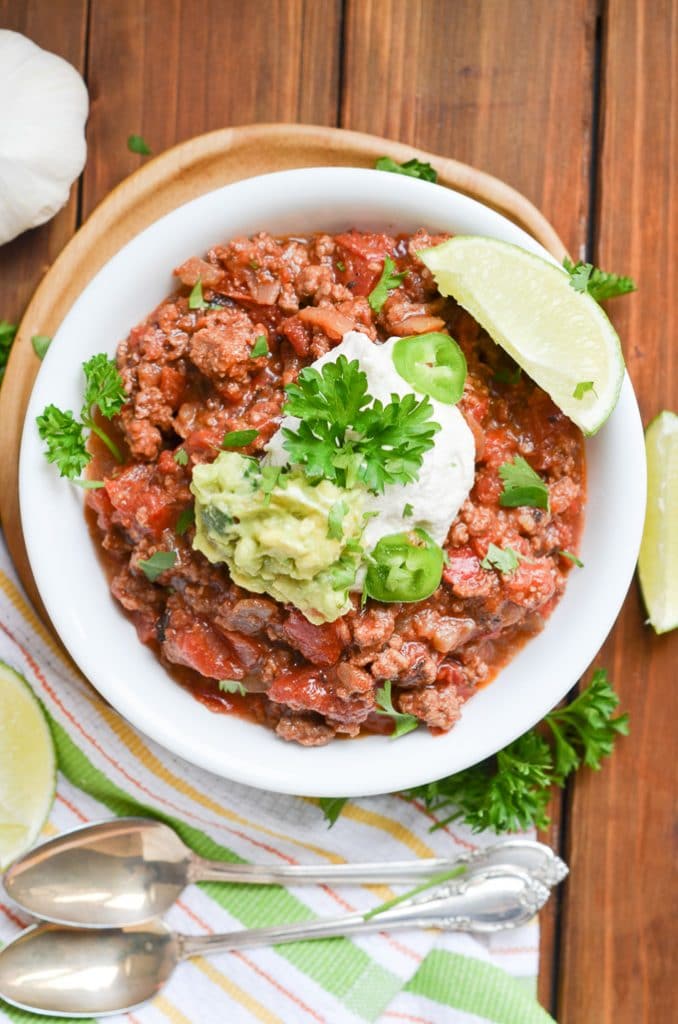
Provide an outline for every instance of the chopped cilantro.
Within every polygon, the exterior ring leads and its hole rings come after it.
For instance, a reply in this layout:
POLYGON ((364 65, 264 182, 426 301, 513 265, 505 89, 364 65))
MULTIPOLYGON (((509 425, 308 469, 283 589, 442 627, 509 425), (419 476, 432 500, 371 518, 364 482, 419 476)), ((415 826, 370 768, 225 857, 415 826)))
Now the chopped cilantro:
POLYGON ((376 169, 379 170, 408 176, 435 183, 438 177, 437 172, 430 163, 424 162, 414 158, 399 164, 390 157, 385 156, 378 159, 375 164, 376 169))
POLYGON ((250 352, 250 358, 256 358, 270 355, 268 343, 266 337, 263 335, 259 335, 255 340, 255 342, 250 352))
POLYGON ((509 574, 515 571, 519 566, 522 556, 511 547, 507 547, 503 549, 490 542, 485 558, 480 563, 482 567, 488 570, 494 568, 503 574, 509 574))
POLYGON ((389 679, 381 688, 376 691, 376 713, 391 718, 394 724, 394 730, 391 734, 392 739, 398 738, 416 729, 420 721, 414 716, 397 711, 393 705, 391 693, 392 683, 389 679))
POLYGON ((194 310, 203 309, 207 308, 209 304, 204 298, 201 278, 199 277, 190 293, 188 303, 189 309, 194 310))
POLYGON ((500 367, 494 372, 494 381, 510 386, 514 386, 519 382, 522 375, 522 370, 520 366, 515 366, 512 370, 505 367, 500 367))
POLYGON ((3 319, 0 322, 0 383, 3 379, 11 348, 16 336, 18 326, 3 319))
POLYGON ((571 396, 578 400, 583 399, 584 395, 590 391, 592 391, 595 395, 595 387, 593 381, 586 381, 577 383, 571 396))
POLYGON ((174 460, 178 465, 182 466, 186 466, 188 463, 188 454, 185 448, 179 447, 175 451, 173 456, 174 460))
POLYGON ((44 335, 34 335, 31 339, 33 349, 37 357, 41 360, 43 359, 51 343, 52 339, 50 336, 44 335))
POLYGON ((344 262, 341 260, 336 260, 336 266, 337 268, 341 273, 345 272, 346 268, 344 262))
POLYGON ((332 539, 341 540, 343 536, 343 520, 350 509, 344 500, 339 500, 331 506, 328 516, 328 525, 327 538, 332 539))
POLYGON ((193 506, 190 506, 182 510, 176 522, 175 531, 179 536, 183 536, 191 525, 195 522, 195 512, 193 506))
POLYGON ((389 291, 399 287, 408 271, 399 272, 395 272, 395 264, 389 255, 385 256, 383 269, 379 280, 368 296, 368 301, 372 310, 376 313, 380 312, 388 297, 389 291))
POLYGON ((138 154, 147 156, 152 154, 152 151, 142 136, 138 134, 129 134, 127 141, 127 147, 129 151, 138 154))
POLYGON ((560 555, 571 561, 574 565, 580 568, 584 568, 584 564, 576 555, 566 550, 562 549, 558 551, 559 556, 560 555))
POLYGON ((406 503, 403 508, 402 516, 405 518, 413 516, 413 507, 410 503, 406 503))
POLYGON ((337 797, 328 797, 326 798, 319 798, 319 806, 330 828, 335 824, 349 798, 337 797))
POLYGON ((254 429, 246 429, 227 432, 222 441, 222 448, 229 449, 244 447, 252 443, 258 435, 258 430, 254 429))
POLYGON ((248 691, 242 682, 235 680, 223 679, 218 682, 219 690, 230 694, 237 694, 241 696, 247 696, 248 691))
POLYGON ((138 564, 149 581, 153 582, 165 571, 173 567, 177 559, 177 555, 175 551, 157 551, 148 559, 139 561, 138 564))
POLYGON ((499 467, 499 474, 504 486, 499 501, 502 506, 508 507, 528 506, 549 509, 549 492, 546 484, 521 456, 516 456, 512 462, 506 462, 499 467))

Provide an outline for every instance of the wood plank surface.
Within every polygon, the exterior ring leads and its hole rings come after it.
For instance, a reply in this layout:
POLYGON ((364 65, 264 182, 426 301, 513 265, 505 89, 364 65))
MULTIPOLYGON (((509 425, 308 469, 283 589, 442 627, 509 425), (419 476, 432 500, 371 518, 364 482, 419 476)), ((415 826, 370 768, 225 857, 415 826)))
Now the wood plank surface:
MULTIPOLYGON (((524 0, 517 4, 501 0, 347 0, 341 126, 378 133, 467 162, 500 177, 524 193, 543 211, 573 254, 583 254, 587 237, 594 100, 594 44, 596 4, 587 0, 524 0)), ((551 900, 541 915, 539 997, 545 1007, 555 1010, 554 966, 558 944, 559 897, 551 900)), ((550 811, 552 826, 544 840, 560 850, 561 796, 556 793, 550 811)))
MULTIPOLYGON (((573 877, 565 899, 558 1021, 562 1024, 579 1024, 584 1021, 624 1024, 653 1024, 676 1019, 675 931, 676 791, 675 725, 678 715, 675 680, 678 663, 678 633, 657 637, 643 624, 644 614, 635 582, 612 636, 600 656, 631 715, 631 734, 600 774, 581 774, 574 788, 568 853, 573 877)), ((639 292, 609 303, 624 349, 645 424, 663 408, 678 410, 675 327, 676 323, 678 195, 675 170, 678 162, 678 3, 674 0, 610 0, 604 11, 601 145, 598 166, 599 185, 595 261, 605 268, 633 275, 639 292)))
POLYGON ((129 133, 142 134, 155 154, 182 140, 214 129, 253 122, 296 121, 335 125, 339 98, 339 62, 341 35, 341 0, 261 0, 246 4, 209 0, 95 0, 92 5, 88 58, 88 82, 93 103, 88 132, 90 155, 84 175, 84 212, 85 216, 115 185, 139 166, 142 158, 128 151, 126 143, 129 133))

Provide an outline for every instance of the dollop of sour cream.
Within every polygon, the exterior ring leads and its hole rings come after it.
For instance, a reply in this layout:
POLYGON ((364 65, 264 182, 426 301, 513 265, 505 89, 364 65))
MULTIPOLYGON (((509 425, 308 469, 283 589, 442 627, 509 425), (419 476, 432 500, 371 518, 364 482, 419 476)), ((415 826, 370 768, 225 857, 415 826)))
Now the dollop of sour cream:
MULTIPOLYGON (((371 551, 381 537, 419 527, 427 531, 438 544, 443 545, 450 527, 473 485, 475 466, 475 445, 472 432, 458 408, 429 398, 433 409, 432 419, 442 428, 435 434, 433 447, 424 454, 418 478, 414 483, 387 485, 382 494, 367 493, 363 511, 377 514, 367 520, 363 537, 365 551, 371 551)), ((396 372, 392 356, 393 347, 399 339, 394 337, 383 344, 375 344, 363 332, 351 331, 344 335, 341 343, 312 364, 317 369, 343 355, 349 360, 358 360, 361 370, 366 374, 369 395, 387 405, 393 392, 401 396, 413 392, 412 387, 396 372)), ((294 417, 286 416, 267 446, 269 461, 277 466, 287 464, 289 457, 283 445, 283 427, 295 429, 299 421, 294 417)), ((361 589, 362 582, 359 578, 354 589, 361 589)))

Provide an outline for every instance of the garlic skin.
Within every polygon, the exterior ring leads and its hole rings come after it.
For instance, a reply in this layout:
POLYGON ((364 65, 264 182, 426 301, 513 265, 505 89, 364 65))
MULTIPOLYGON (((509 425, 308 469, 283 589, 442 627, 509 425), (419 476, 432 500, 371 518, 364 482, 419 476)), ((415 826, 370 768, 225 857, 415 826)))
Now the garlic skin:
POLYGON ((79 73, 66 60, 41 48, 20 33, 0 29, 0 246, 27 230, 44 223, 66 204, 71 186, 83 169, 86 157, 85 126, 89 105, 87 89, 79 73))

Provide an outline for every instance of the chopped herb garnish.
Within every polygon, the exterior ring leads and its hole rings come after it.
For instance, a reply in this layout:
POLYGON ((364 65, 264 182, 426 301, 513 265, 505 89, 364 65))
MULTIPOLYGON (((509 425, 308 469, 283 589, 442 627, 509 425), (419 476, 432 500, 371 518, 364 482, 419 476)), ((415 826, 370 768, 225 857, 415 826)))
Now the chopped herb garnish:
POLYGON ((522 375, 522 370, 520 366, 515 366, 512 370, 505 367, 500 367, 494 372, 494 381, 510 386, 515 386, 519 382, 522 375))
POLYGON ((2 382, 9 357, 10 350, 15 339, 18 328, 18 326, 3 319, 0 322, 0 382, 2 382))
POLYGON ((85 396, 80 415, 82 422, 76 421, 71 410, 63 411, 52 405, 47 406, 36 420, 40 436, 47 446, 46 457, 48 461, 56 464, 61 475, 73 479, 78 477, 91 458, 86 446, 85 430, 89 429, 98 436, 111 452, 118 462, 123 462, 122 455, 117 445, 93 419, 97 409, 104 418, 110 419, 120 411, 127 397, 123 383, 114 361, 102 353, 94 356, 82 366, 85 377, 85 396))
POLYGON ((396 163, 392 158, 385 156, 378 159, 375 164, 375 169, 408 176, 435 183, 438 177, 437 172, 429 163, 420 161, 416 157, 400 164, 396 163))
POLYGON ((259 262, 255 259, 251 259, 248 264, 250 268, 256 271, 260 268, 260 266, 259 262))
POLYGON ((181 511, 176 523, 175 530, 178 536, 183 536, 191 525, 195 522, 195 512, 193 506, 190 506, 181 511))
POLYGON ((595 394, 595 387, 593 381, 586 381, 577 383, 571 396, 578 400, 582 400, 585 394, 591 391, 595 394))
POLYGON ((152 151, 142 136, 137 134, 129 134, 127 141, 127 146, 129 151, 138 154, 147 156, 152 154, 152 151))
POLYGON ((164 572, 173 567, 177 559, 177 555, 175 551, 156 551, 149 559, 141 560, 137 563, 149 581, 154 582, 164 572))
POLYGON ((227 432, 222 441, 222 448, 227 449, 232 449, 246 446, 252 443, 257 437, 259 432, 255 429, 246 429, 227 432))
POLYGON ((319 798, 319 806, 330 828, 335 824, 349 798, 335 797, 319 798))
POLYGON ((327 538, 332 539, 341 540, 343 536, 343 520, 350 509, 344 500, 339 500, 332 505, 329 511, 328 518, 328 525, 327 538))
POLYGON ((185 448, 179 447, 174 453, 173 457, 175 462, 181 466, 186 466, 188 463, 188 454, 185 448))
POLYGON ((502 506, 508 507, 528 506, 549 509, 549 492, 546 484, 521 456, 516 456, 512 462, 506 462, 499 467, 499 474, 504 485, 499 501, 502 506))
POLYGON ((101 489, 106 486, 104 481, 85 479, 75 479, 71 482, 85 490, 101 489))
POLYGON ((188 303, 189 309, 193 310, 204 309, 208 307, 209 303, 204 298, 201 278, 198 278, 190 293, 188 303))
POLYGON ((242 682, 235 680, 223 679, 218 682, 219 690, 230 694, 237 694, 241 696, 247 696, 248 691, 242 682))
POLYGON ((558 551, 559 556, 560 555, 571 561, 574 565, 580 568, 584 568, 584 564, 576 555, 566 550, 562 549, 558 551))
POLYGON ((503 549, 490 542, 485 558, 480 563, 482 567, 489 570, 494 568, 503 574, 509 574, 515 571, 519 566, 522 556, 510 547, 503 549))
POLYGON ((34 335, 31 339, 33 349, 37 357, 41 360, 43 359, 51 343, 52 339, 50 336, 42 335, 34 335))
POLYGON ((629 277, 604 272, 590 263, 579 261, 575 264, 567 256, 562 263, 570 276, 570 284, 576 291, 589 294, 598 302, 637 290, 633 280, 629 277))
POLYGON ((432 421, 433 409, 428 397, 418 401, 415 395, 394 396, 386 407, 367 393, 367 378, 356 359, 349 362, 343 354, 334 362, 328 362, 319 370, 309 366, 302 370, 296 383, 286 386, 287 400, 282 413, 299 418, 296 429, 283 428, 284 444, 292 463, 303 466, 308 477, 314 480, 325 478, 347 489, 359 481, 376 493, 383 492, 385 484, 414 482, 417 478, 424 454, 433 446, 433 436, 441 427, 432 421))
POLYGON ((263 335, 258 335, 250 353, 250 358, 258 358, 264 356, 268 356, 270 353, 268 343, 266 337, 263 335))
POLYGON ((381 688, 376 691, 376 713, 391 718, 394 724, 394 729, 391 735, 391 739, 399 738, 416 729, 420 721, 414 716, 397 711, 393 705, 391 693, 392 683, 389 679, 381 688))
POLYGON ((368 301, 372 310, 376 313, 380 312, 388 297, 389 291, 399 287, 406 275, 407 271, 399 272, 395 272, 395 262, 386 254, 382 273, 378 282, 368 296, 368 301))
POLYGON ((410 503, 406 503, 403 509, 402 516, 406 518, 413 516, 413 507, 410 503))
POLYGON ((346 268, 344 262, 341 260, 336 260, 336 266, 337 268, 341 273, 345 272, 346 268))

